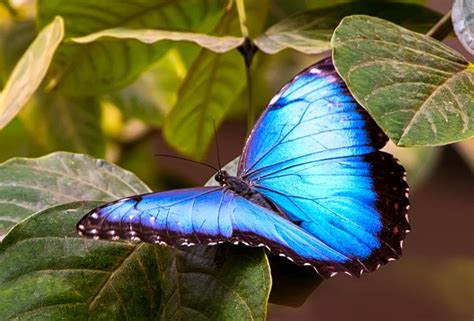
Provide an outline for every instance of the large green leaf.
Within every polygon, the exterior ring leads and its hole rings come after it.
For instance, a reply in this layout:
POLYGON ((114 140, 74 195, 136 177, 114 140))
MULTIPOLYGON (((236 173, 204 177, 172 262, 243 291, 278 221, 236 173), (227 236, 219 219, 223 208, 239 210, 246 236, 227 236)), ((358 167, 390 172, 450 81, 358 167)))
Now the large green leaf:
POLYGON ((185 81, 180 88, 178 102, 165 121, 164 134, 169 144, 183 154, 199 159, 203 157, 214 133, 213 125, 218 126, 222 121, 226 113, 232 104, 233 100, 244 85, 245 79, 245 71, 242 59, 237 52, 231 52, 224 54, 217 54, 207 51, 203 51, 189 71, 185 81))
POLYGON ((445 144, 462 140, 474 136, 474 65, 470 64, 457 52, 432 38, 408 30, 382 19, 366 16, 352 16, 344 19, 335 31, 332 40, 334 63, 339 73, 345 81, 354 97, 365 107, 376 121, 394 142, 400 146, 426 145, 430 146, 445 144))
POLYGON ((97 160, 85 155, 74 154, 59 152, 35 159, 21 158, 14 158, 0 165, 0 238, 15 224, 26 217, 36 212, 57 204, 83 200, 112 200, 131 195, 149 192, 149 188, 133 174, 101 160, 97 160))
MULTIPOLYGON (((79 37, 112 28, 137 28, 158 29, 200 32, 206 33, 211 30, 220 16, 225 3, 223 0, 211 0, 203 2, 199 0, 179 0, 175 1, 161 0, 139 0, 127 1, 113 0, 107 1, 85 0, 39 0, 38 5, 38 22, 40 26, 52 16, 59 15, 64 16, 66 27, 66 37, 79 37)), ((91 95, 108 92, 127 85, 137 78, 140 74, 169 49, 170 43, 157 43, 149 45, 130 39, 114 39, 108 38, 87 44, 78 44, 71 42, 62 45, 53 62, 51 74, 52 78, 51 86, 70 95, 81 96, 91 95)))
MULTIPOLYGON (((198 159, 203 157, 214 133, 214 125, 219 126, 245 84, 245 65, 242 57, 236 50, 223 54, 216 54, 207 50, 203 50, 190 68, 186 77, 179 91, 177 103, 165 121, 164 128, 164 136, 170 145, 182 153, 198 159)), ((247 9, 247 17, 249 21, 255 22, 254 26, 257 31, 261 28, 264 21, 263 17, 268 7, 266 0, 252 3, 247 9)), ((228 10, 214 31, 215 34, 230 34, 239 28, 239 22, 237 14, 234 10, 228 10)))
POLYGON ((0 129, 2 129, 10 120, 14 118, 19 111, 30 98, 39 86, 45 75, 55 52, 64 35, 64 27, 62 18, 56 17, 53 22, 44 28, 39 34, 23 55, 15 67, 3 90, 0 94, 0 129))
POLYGON ((48 94, 38 95, 35 100, 24 109, 20 115, 20 119, 24 122, 25 126, 40 144, 51 151, 60 150, 85 153, 99 157, 103 157, 105 153, 105 144, 104 139, 100 125, 101 113, 99 102, 94 97, 80 98, 73 98, 62 95, 58 93, 50 93, 48 94))
POLYGON ((284 19, 271 27, 255 40, 256 45, 263 51, 268 54, 274 54, 286 48, 290 48, 308 54, 316 54, 330 49, 330 41, 333 31, 344 17, 355 14, 364 14, 380 17, 394 22, 415 31, 424 32, 428 31, 439 19, 441 15, 421 5, 398 3, 366 2, 352 2, 328 7, 309 10, 298 13, 284 19))
POLYGON ((164 118, 169 112, 177 101, 177 93, 180 85, 186 73, 187 69, 178 50, 171 49, 148 71, 142 74, 137 80, 127 87, 115 92, 109 94, 106 99, 119 108, 126 117, 136 118, 149 124, 156 126, 161 126, 164 118))
POLYGON ((202 246, 184 250, 146 244, 135 245, 119 242, 100 241, 79 237, 75 230, 75 224, 86 212, 100 203, 94 202, 79 202, 57 206, 36 214, 16 226, 0 245, 0 319, 45 320, 264 320, 266 316, 266 305, 270 283, 266 261, 263 252, 228 246, 202 246))
POLYGON ((236 48, 243 43, 244 39, 240 37, 228 36, 215 36, 199 33, 170 31, 166 30, 148 29, 115 28, 114 28, 101 31, 82 37, 72 38, 72 41, 79 43, 88 43, 93 42, 103 37, 107 37, 119 39, 134 39, 147 44, 151 44, 156 42, 165 40, 176 41, 185 41, 195 43, 202 47, 218 53, 223 53, 236 48))

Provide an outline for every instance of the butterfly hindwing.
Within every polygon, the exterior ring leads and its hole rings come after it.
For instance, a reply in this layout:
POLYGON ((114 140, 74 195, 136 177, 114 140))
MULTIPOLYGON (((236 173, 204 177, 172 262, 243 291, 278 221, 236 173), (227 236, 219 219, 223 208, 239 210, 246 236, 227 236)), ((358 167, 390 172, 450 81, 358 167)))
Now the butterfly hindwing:
POLYGON ((294 223, 334 250, 352 259, 342 264, 346 268, 338 271, 358 275, 366 271, 372 271, 388 261, 401 256, 401 243, 409 226, 405 218, 408 206, 407 185, 404 179, 404 170, 391 155, 379 151, 388 139, 364 109, 353 99, 342 80, 337 74, 329 58, 298 74, 273 100, 259 120, 247 142, 239 167, 239 175, 250 182, 255 189, 269 199, 294 223))

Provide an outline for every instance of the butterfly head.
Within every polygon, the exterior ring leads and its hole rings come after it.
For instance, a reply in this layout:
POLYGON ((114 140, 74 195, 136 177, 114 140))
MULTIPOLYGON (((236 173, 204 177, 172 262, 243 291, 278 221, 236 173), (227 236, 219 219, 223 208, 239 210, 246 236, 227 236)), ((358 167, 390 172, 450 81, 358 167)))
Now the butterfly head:
POLYGON ((226 171, 222 170, 219 170, 214 177, 215 180, 221 184, 219 185, 225 185, 226 182, 229 176, 229 175, 226 171))

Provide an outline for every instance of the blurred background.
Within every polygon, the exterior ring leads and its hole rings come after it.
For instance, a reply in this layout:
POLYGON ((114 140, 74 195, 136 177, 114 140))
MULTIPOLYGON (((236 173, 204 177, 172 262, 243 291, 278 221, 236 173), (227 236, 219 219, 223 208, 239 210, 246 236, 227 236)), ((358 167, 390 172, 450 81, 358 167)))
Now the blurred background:
MULTIPOLYGON (((270 304, 269 320, 275 321, 292 320, 309 320, 332 321, 353 320, 374 321, 378 320, 457 321, 474 320, 474 139, 463 143, 437 148, 417 148, 403 149, 387 146, 388 150, 396 154, 409 172, 411 210, 409 214, 412 231, 406 239, 403 258, 359 279, 338 276, 321 284, 300 308, 292 308, 270 304)), ((166 142, 159 129, 151 129, 142 122, 125 116, 113 104, 114 100, 110 99, 102 105, 103 120, 101 125, 106 137, 106 153, 102 156, 134 172, 154 190, 160 190, 204 184, 213 173, 206 168, 188 162, 162 157, 154 157, 155 153, 178 155, 166 142)), ((264 57, 259 63, 254 89, 258 108, 262 110, 273 94, 297 72, 320 59, 286 50, 278 55, 264 57)), ((15 156, 36 157, 58 149, 56 145, 40 137, 45 125, 31 122, 31 107, 20 114, 0 135, 0 162, 15 156)), ((239 156, 246 138, 245 108, 235 108, 217 131, 221 162, 226 163, 239 156)), ((451 0, 430 0, 422 2, 441 14, 448 12, 452 4, 451 0)), ((21 40, 14 36, 29 30, 27 24, 17 26, 17 33, 9 33, 8 41, 3 38, 2 50, 8 54, 8 48, 5 44, 21 40)), ((455 38, 450 37, 444 41, 470 60, 474 60, 464 49, 455 38)), ((211 147, 204 161, 217 166, 216 151, 211 147)), ((25 7, 34 15, 34 1, 11 1, 17 5, 25 7)), ((173 93, 158 93, 158 98, 173 102, 173 93)), ((173 62, 173 57, 167 56, 160 68, 173 62)), ((0 18, 7 19, 8 14, 0 10, 0 18)), ((285 1, 279 0, 280 7, 284 7, 285 1)), ((179 81, 183 76, 176 72, 176 76, 179 81)), ((307 1, 309 6, 317 0, 307 1)), ((3 82, 7 73, 3 70, 3 82)))

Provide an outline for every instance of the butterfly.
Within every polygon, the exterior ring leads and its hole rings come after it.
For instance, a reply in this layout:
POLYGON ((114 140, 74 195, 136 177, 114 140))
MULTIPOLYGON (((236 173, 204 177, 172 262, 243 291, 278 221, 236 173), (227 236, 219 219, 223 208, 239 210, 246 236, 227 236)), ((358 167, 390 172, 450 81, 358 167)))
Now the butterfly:
POLYGON ((337 73, 330 57, 326 58, 299 73, 274 96, 255 125, 245 144, 235 177, 220 169, 214 177, 221 185, 214 187, 200 187, 137 195, 111 202, 92 210, 81 219, 76 226, 79 233, 96 239, 127 240, 181 246, 200 244, 212 245, 223 242, 240 243, 253 247, 265 247, 274 254, 285 257, 299 265, 313 267, 321 277, 328 278, 338 273, 360 276, 364 272, 374 271, 384 264, 401 256, 403 240, 410 228, 407 218, 409 204, 405 170, 392 155, 379 150, 386 144, 388 138, 369 115, 354 99, 337 73))

